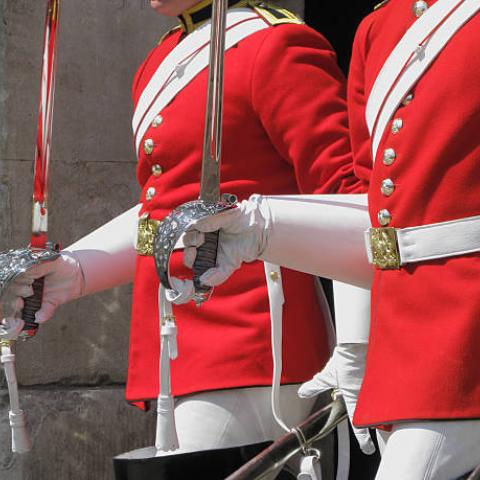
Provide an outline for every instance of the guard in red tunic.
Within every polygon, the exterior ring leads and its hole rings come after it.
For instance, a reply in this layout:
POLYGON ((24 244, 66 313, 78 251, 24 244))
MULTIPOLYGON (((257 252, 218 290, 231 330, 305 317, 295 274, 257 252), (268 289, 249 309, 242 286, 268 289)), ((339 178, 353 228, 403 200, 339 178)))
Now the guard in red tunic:
MULTIPOLYGON (((350 127, 356 176, 365 184, 369 184, 368 213, 353 196, 299 198, 288 201, 267 197, 246 202, 237 209, 211 218, 196 226, 199 231, 232 230, 243 233, 222 243, 222 250, 235 266, 245 259, 259 257, 283 265, 365 286, 371 281, 372 270, 368 268, 367 259, 374 266, 373 273, 370 334, 366 371, 354 418, 356 425, 379 427, 379 441, 383 456, 377 480, 455 479, 473 469, 480 461, 480 371, 477 367, 480 338, 480 305, 475 284, 480 268, 480 199, 476 173, 480 159, 478 132, 480 124, 480 4, 479 0, 435 1, 390 0, 382 3, 361 25, 355 40, 349 83, 350 127), (366 255, 361 231, 365 230, 366 255)), ((338 385, 348 401, 354 403, 362 381, 365 345, 346 342, 338 346, 327 368, 300 389, 302 397, 311 397, 326 388, 338 385)), ((221 265, 203 276, 215 285, 221 265)))
MULTIPOLYGON (((212 299, 200 308, 190 304, 174 307, 178 330, 178 357, 172 364, 171 380, 173 395, 177 397, 175 414, 180 448, 176 453, 205 451, 190 457, 188 463, 180 456, 146 462, 145 458, 165 455, 153 448, 129 454, 117 461, 118 478, 155 478, 168 470, 176 472, 171 478, 186 478, 201 469, 205 478, 222 478, 245 461, 245 445, 262 445, 283 433, 271 412, 270 399, 273 366, 270 313, 283 298, 283 357, 280 396, 283 418, 290 427, 307 417, 314 401, 297 399, 297 386, 323 367, 329 355, 328 333, 325 324, 325 305, 319 305, 314 277, 257 261, 242 268, 226 284, 216 288, 212 299), (283 293, 269 294, 267 283, 283 286, 283 293)), ((150 2, 160 14, 180 15, 181 25, 167 34, 139 68, 133 83, 134 116, 133 129, 138 161, 137 177, 142 189, 140 205, 65 250, 59 260, 37 270, 30 277, 46 275, 43 307, 37 314, 37 321, 46 321, 60 303, 132 280, 135 269, 132 327, 130 343, 127 400, 142 407, 159 396, 160 325, 158 311, 158 281, 152 256, 152 235, 159 221, 178 205, 198 197, 202 152, 207 84, 208 47, 210 35, 210 1, 174 0, 150 2)), ((245 199, 258 190, 271 194, 357 192, 363 187, 354 177, 348 135, 344 80, 329 43, 287 10, 244 0, 232 3, 227 16, 221 190, 245 199)), ((188 275, 178 254, 173 262, 172 274, 179 276, 188 275)))

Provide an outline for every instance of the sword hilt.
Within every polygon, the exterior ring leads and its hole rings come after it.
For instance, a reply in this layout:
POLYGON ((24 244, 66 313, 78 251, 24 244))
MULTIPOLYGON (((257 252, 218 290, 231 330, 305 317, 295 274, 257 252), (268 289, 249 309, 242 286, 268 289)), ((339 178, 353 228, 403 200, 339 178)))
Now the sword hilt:
POLYGON ((211 268, 215 268, 216 264, 219 238, 219 231, 205 233, 205 239, 203 244, 197 248, 197 253, 193 268, 194 276, 193 280, 196 292, 204 295, 208 295, 212 287, 207 286, 202 284, 200 280, 201 275, 211 268))
POLYGON ((25 323, 22 334, 25 337, 34 337, 39 326, 35 319, 36 312, 41 308, 43 296, 44 284, 44 277, 35 280, 32 286, 33 290, 33 295, 24 299, 24 307, 22 311, 22 318, 25 323))

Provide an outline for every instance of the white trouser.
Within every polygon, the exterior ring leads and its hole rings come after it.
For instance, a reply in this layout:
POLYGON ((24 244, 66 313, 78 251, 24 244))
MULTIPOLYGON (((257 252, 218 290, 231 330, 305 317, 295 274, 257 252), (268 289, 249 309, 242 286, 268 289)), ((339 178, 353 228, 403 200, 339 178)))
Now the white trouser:
POLYGON ((382 457, 376 480, 453 480, 473 470, 480 462, 480 420, 464 420, 460 421, 427 421, 394 425, 392 432, 377 431, 377 436, 382 457))
MULTIPOLYGON (((184 453, 203 450, 209 450, 234 447, 274 440, 285 433, 273 418, 271 407, 271 387, 252 387, 236 389, 221 390, 199 393, 177 398, 175 406, 175 418, 180 448, 173 452, 157 452, 153 446, 124 454, 117 458, 128 458, 133 459, 184 453)), ((283 417, 285 422, 292 427, 302 422, 311 412, 315 399, 299 399, 297 395, 298 385, 283 385, 280 392, 280 400, 283 417)))

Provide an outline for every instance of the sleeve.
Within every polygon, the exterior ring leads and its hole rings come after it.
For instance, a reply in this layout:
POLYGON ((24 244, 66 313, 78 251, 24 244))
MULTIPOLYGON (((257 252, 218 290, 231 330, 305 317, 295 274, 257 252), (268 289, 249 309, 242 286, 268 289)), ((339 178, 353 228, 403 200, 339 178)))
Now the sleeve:
POLYGON ((143 90, 140 90, 139 86, 141 78, 144 73, 146 68, 158 47, 158 46, 152 49, 146 58, 137 70, 133 78, 131 91, 132 99, 134 106, 135 106, 143 90))
POLYGON ((372 22, 373 14, 363 20, 358 29, 354 41, 348 81, 348 110, 350 130, 350 139, 354 163, 354 170, 357 177, 366 185, 368 185, 371 173, 373 163, 371 158, 370 137, 365 117, 366 105, 368 99, 365 88, 365 61, 368 48, 368 38, 372 22))
POLYGON ((274 146, 282 157, 293 166, 299 191, 303 193, 363 193, 361 182, 354 177, 348 131, 347 110, 345 96, 345 80, 336 62, 336 57, 329 43, 318 33, 304 25, 280 25, 271 28, 257 52, 252 75, 252 99, 253 107, 274 146))

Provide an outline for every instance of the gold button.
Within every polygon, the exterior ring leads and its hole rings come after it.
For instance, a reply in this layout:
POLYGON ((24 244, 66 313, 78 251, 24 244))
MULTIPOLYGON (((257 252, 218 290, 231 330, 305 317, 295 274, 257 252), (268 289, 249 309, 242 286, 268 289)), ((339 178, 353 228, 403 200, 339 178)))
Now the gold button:
POLYGON ((395 187, 394 183, 391 179, 387 178, 388 179, 383 180, 381 184, 381 193, 386 196, 390 196, 394 193, 395 187))
POLYGON ((398 134, 403 127, 403 120, 400 118, 396 118, 395 120, 394 118, 392 125, 391 130, 393 134, 398 134))
POLYGON ((156 191, 154 187, 149 187, 146 192, 146 193, 145 197, 147 201, 150 201, 155 195, 156 191))
POLYGON ((279 276, 278 272, 274 271, 270 271, 269 276, 270 274, 270 278, 274 281, 277 281, 279 278, 279 276))
POLYGON ((392 219, 391 215, 389 211, 385 209, 383 209, 378 212, 378 220, 380 225, 383 226, 388 226, 392 219))
POLYGON ((163 117, 161 115, 157 115, 152 122, 152 127, 156 128, 157 127, 163 122, 163 117))
POLYGON ((383 161, 384 165, 390 166, 391 165, 395 162, 396 157, 396 153, 394 149, 392 148, 387 148, 384 152, 383 157, 383 161))
POLYGON ((418 18, 422 16, 429 7, 426 1, 422 0, 418 1, 415 1, 412 8, 414 15, 418 18))
POLYGON ((152 174, 157 177, 161 175, 163 172, 163 171, 162 167, 158 164, 153 164, 151 168, 152 174))
POLYGON ((413 99, 413 95, 414 94, 410 93, 403 99, 402 104, 404 106, 406 106, 410 104, 413 99))
POLYGON ((154 143, 152 139, 146 139, 144 142, 144 147, 143 145, 144 153, 148 155, 152 154, 154 147, 154 143))

